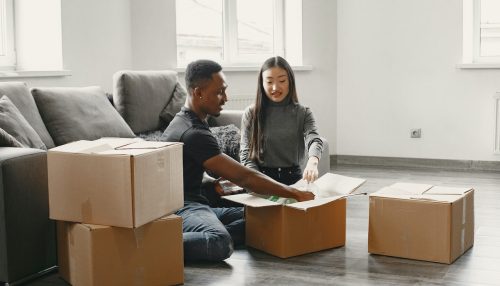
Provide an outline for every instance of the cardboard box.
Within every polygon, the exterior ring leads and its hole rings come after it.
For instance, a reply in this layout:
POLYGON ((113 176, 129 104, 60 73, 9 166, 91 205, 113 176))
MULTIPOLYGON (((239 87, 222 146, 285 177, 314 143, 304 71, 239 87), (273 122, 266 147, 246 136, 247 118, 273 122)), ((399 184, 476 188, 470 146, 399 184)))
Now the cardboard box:
POLYGON ((336 189, 340 195, 284 205, 270 200, 249 194, 242 194, 223 197, 229 200, 240 203, 246 206, 245 214, 246 218, 246 245, 279 257, 285 258, 337 247, 345 245, 346 229, 346 197, 366 180, 331 174, 327 174, 318 180, 319 185, 324 182, 329 180, 328 185, 336 189))
POLYGON ((421 260, 450 264, 472 247, 474 240, 474 190, 470 188, 457 188, 443 187, 421 184, 397 183, 370 194, 368 244, 369 253, 421 260))
POLYGON ((65 222, 59 221, 57 226, 58 240, 59 273, 61 277, 74 286, 82 285, 86 286, 101 285, 169 285, 182 284, 184 279, 183 266, 182 218, 172 215, 134 229, 65 222))
POLYGON ((93 141, 77 141, 48 150, 49 211, 51 219, 122 227, 138 227, 175 211, 183 206, 183 179, 182 144, 169 142, 150 142, 139 139, 117 138, 106 138, 93 141))

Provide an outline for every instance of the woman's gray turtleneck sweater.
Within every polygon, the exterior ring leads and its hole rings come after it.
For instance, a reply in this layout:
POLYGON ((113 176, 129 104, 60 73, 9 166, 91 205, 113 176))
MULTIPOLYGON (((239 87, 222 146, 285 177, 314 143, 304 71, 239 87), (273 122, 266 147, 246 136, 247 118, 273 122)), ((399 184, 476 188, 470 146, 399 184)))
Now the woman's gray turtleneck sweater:
POLYGON ((301 166, 304 160, 309 157, 315 156, 320 160, 323 148, 323 143, 317 131, 314 118, 310 109, 299 104, 293 103, 289 95, 283 101, 276 103, 272 101, 265 112, 265 119, 262 127, 263 133, 263 149, 261 153, 262 162, 260 163, 250 160, 249 155, 249 145, 251 136, 251 121, 253 105, 246 108, 242 119, 241 129, 240 156, 241 163, 248 167, 258 170, 258 166, 271 168, 284 167, 301 166))

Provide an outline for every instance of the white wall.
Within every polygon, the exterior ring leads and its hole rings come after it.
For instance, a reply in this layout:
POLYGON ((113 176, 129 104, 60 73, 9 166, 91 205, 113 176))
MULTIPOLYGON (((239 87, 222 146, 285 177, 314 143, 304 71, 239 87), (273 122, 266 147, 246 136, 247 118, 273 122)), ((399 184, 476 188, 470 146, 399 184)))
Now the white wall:
POLYGON ((493 155, 494 141, 494 109, 492 96, 500 89, 500 70, 468 70, 456 68, 462 57, 462 1, 408 0, 338 0, 338 29, 337 150, 338 154, 351 155, 478 160, 499 161, 500 155, 493 155), (409 128, 422 128, 422 139, 409 139, 409 128))
MULTIPOLYGON (((303 1, 303 52, 304 64, 313 66, 313 71, 296 71, 296 78, 300 101, 312 109, 316 118, 320 133, 328 139, 331 145, 331 154, 335 148, 336 126, 335 106, 336 94, 336 1, 328 0, 316 0, 314 1, 303 1)), ((131 0, 132 22, 133 69, 169 69, 176 68, 175 28, 175 12, 174 0, 131 0)), ((251 97, 255 96, 257 80, 257 71, 249 72, 239 72, 225 71, 229 86, 228 91, 229 101, 251 97)), ((184 74, 179 73, 182 83, 184 74)), ((199 24, 203 26, 203 21, 199 20, 199 24)))
POLYGON ((37 86, 77 86, 98 85, 108 92, 112 92, 112 73, 122 69, 130 69, 132 65, 131 30, 130 4, 129 0, 73 0, 69 1, 61 0, 63 64, 64 69, 71 70, 71 76, 65 77, 37 78, 21 78, 15 80, 27 82, 30 87, 37 86))

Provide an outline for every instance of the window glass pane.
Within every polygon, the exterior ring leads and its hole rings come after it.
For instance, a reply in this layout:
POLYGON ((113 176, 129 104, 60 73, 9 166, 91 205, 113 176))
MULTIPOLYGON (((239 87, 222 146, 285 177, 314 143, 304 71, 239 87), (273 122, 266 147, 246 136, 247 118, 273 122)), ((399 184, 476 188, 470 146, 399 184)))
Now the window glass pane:
POLYGON ((273 1, 265 0, 237 0, 237 7, 238 32, 237 47, 237 55, 257 55, 264 54, 264 57, 274 53, 273 28, 274 18, 273 1))
POLYGON ((5 56, 6 32, 6 4, 4 0, 0 0, 0 56, 5 56))
POLYGON ((481 10, 480 33, 480 56, 485 57, 495 57, 500 56, 500 1, 496 0, 481 0, 481 10))
POLYGON ((185 64, 193 60, 202 58, 220 61, 223 59, 223 27, 222 4, 222 0, 176 0, 176 18, 177 56, 178 64, 185 64))

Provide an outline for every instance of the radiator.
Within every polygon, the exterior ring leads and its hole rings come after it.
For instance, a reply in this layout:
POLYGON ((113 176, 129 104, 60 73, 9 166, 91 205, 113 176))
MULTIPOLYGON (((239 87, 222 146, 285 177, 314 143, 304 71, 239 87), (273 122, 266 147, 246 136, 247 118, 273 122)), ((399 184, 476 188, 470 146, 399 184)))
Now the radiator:
POLYGON ((246 96, 243 95, 239 96, 233 96, 229 95, 229 98, 224 107, 224 109, 229 110, 243 110, 248 106, 254 103, 254 97, 246 96))
POLYGON ((494 153, 500 155, 500 92, 497 92, 494 97, 495 105, 495 146, 494 153))

